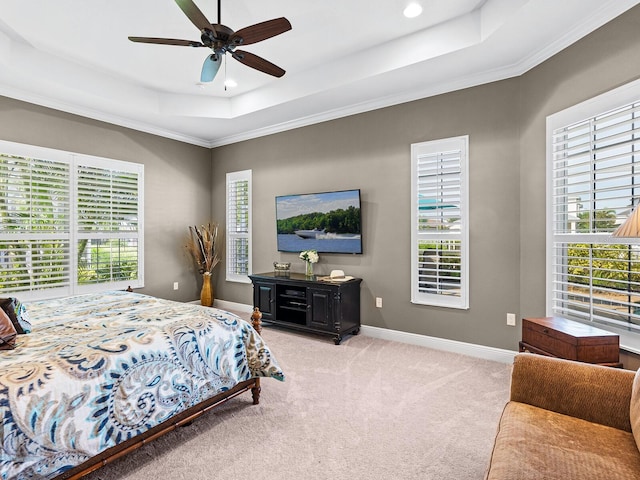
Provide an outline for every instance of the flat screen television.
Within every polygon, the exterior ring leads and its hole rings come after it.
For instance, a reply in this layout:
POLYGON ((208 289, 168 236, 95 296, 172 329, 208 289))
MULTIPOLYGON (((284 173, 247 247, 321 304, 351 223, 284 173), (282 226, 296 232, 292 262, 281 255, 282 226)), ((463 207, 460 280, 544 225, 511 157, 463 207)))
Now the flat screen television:
POLYGON ((280 196, 276 197, 277 244, 278 251, 287 252, 299 252, 313 249, 320 253, 339 253, 362 254, 362 226, 360 189, 280 196))

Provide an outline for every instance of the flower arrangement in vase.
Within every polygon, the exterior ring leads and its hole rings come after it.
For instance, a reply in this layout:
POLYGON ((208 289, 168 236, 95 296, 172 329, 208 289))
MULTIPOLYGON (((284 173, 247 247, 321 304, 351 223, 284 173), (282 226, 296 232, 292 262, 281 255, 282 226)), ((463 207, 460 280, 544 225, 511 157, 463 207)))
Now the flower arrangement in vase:
POLYGON ((220 253, 221 245, 218 241, 218 232, 219 228, 218 224, 209 222, 207 225, 189 227, 189 235, 186 247, 197 265, 199 271, 203 276, 203 284, 200 297, 202 305, 213 306, 213 287, 211 281, 211 276, 213 271, 220 261, 220 253))
POLYGON ((305 250, 300 253, 299 256, 300 259, 304 260, 306 265, 305 274, 310 277, 313 276, 313 264, 319 262, 319 256, 316 250, 305 250))

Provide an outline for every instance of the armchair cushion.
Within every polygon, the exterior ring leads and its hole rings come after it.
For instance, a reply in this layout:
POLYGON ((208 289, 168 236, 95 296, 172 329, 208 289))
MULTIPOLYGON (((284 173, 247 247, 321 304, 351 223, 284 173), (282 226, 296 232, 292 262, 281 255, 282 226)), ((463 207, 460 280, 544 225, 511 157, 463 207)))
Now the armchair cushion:
POLYGON ((630 432, 591 422, 518 402, 509 402, 506 406, 499 425, 499 429, 486 478, 506 480, 537 479, 553 480, 582 479, 640 479, 640 458, 633 436, 630 432))
POLYGON ((485 480, 506 480, 541 479, 550 480, 593 479, 621 480, 625 479, 640 480, 640 452, 635 441, 640 433, 640 381, 637 372, 519 352, 515 358, 512 372, 511 395, 500 420, 492 454, 485 480))

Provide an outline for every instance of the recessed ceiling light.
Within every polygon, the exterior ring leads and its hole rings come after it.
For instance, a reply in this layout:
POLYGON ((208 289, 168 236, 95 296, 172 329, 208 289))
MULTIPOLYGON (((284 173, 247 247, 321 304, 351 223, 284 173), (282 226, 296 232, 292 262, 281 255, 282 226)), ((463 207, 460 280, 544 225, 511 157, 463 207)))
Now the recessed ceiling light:
POLYGON ((229 88, 233 88, 237 87, 237 83, 235 80, 231 79, 227 79, 226 81, 225 79, 224 85, 229 88))
POLYGON ((422 13, 422 6, 416 3, 410 3, 405 9, 403 13, 404 13, 405 17, 410 18, 414 18, 418 16, 422 13))

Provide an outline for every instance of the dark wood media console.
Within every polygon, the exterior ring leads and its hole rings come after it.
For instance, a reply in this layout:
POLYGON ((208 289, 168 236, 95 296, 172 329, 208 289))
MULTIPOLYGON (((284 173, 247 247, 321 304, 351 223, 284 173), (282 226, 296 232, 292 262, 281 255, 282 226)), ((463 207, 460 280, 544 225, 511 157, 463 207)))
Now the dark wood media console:
POLYGON ((355 278, 342 282, 331 282, 319 280, 314 276, 309 278, 303 274, 291 273, 285 276, 269 272, 249 276, 252 280, 254 292, 254 306, 259 308, 262 315, 262 321, 299 330, 332 336, 335 344, 339 345, 346 334, 358 335, 360 328, 360 286, 362 279, 355 278))

